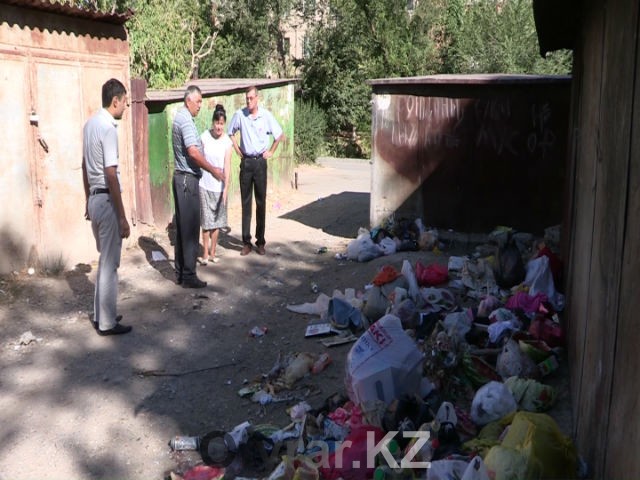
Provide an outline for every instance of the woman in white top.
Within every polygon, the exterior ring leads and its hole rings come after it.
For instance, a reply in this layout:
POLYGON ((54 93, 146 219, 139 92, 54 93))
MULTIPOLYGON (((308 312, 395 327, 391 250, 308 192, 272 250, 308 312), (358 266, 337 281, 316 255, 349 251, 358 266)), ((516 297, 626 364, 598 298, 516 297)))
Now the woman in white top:
POLYGON ((208 261, 217 264, 216 249, 220 227, 225 229, 228 225, 227 218, 227 200, 230 172, 230 162, 232 150, 232 142, 225 131, 226 113, 224 107, 218 103, 215 108, 210 129, 202 133, 201 137, 205 158, 210 164, 223 170, 224 176, 224 181, 219 181, 208 172, 204 171, 200 181, 200 206, 201 227, 203 231, 203 245, 204 249, 203 256, 199 259, 200 265, 206 265, 208 261))

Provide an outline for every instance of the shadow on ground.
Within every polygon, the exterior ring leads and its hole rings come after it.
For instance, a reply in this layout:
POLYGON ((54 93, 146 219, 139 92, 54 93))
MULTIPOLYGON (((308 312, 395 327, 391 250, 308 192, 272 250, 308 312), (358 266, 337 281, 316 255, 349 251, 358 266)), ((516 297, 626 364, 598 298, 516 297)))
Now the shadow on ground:
POLYGON ((300 208, 287 213, 279 217, 296 221, 308 226, 319 229, 331 235, 352 238, 356 238, 358 226, 369 227, 369 213, 370 193, 343 192, 321 198, 300 208))

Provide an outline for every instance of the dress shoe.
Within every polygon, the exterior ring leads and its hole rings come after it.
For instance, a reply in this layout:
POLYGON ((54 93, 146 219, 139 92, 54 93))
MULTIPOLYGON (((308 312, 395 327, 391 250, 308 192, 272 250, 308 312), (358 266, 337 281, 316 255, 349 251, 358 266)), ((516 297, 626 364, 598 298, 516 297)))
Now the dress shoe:
POLYGON ((245 256, 249 254, 250 253, 252 249, 251 245, 245 244, 242 249, 240 253, 241 256, 245 256))
MULTIPOLYGON (((93 326, 96 331, 99 331, 99 327, 98 323, 92 320, 91 321, 91 322, 93 326)), ((115 319, 115 322, 118 323, 122 320, 123 316, 121 315, 117 315, 115 319)))
POLYGON ((257 253, 260 255, 265 255, 266 252, 265 249, 264 245, 257 245, 257 253))
POLYGON ((125 326, 119 323, 117 323, 114 327, 108 330, 103 331, 98 329, 97 332, 100 336, 118 335, 123 334, 129 333, 132 329, 132 327, 130 326, 125 326))
POLYGON ((207 286, 207 282, 203 281, 196 277, 192 278, 194 279, 183 279, 182 283, 182 287, 185 288, 203 288, 207 286))

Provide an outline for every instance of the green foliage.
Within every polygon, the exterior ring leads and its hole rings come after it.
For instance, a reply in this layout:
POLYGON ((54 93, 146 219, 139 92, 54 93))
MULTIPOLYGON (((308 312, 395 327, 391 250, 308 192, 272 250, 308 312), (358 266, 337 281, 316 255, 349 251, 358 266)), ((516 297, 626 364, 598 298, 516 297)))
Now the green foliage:
POLYGON ((293 75, 292 67, 285 45, 284 25, 289 16, 303 7, 297 0, 239 0, 229 1, 219 0, 214 2, 214 14, 216 18, 219 34, 213 52, 201 63, 200 76, 204 77, 249 78, 263 78, 267 76, 284 77, 293 75))
POLYGON ((136 0, 60 0, 60 3, 65 3, 83 9, 100 11, 110 13, 123 13, 130 9, 135 8, 136 0))
POLYGON ((551 61, 547 62, 538 55, 538 46, 531 0, 479 0, 466 4, 460 23, 451 22, 447 31, 448 43, 445 47, 445 55, 448 60, 447 67, 453 73, 569 73, 572 58, 566 52, 553 55, 551 61))
POLYGON ((213 21, 211 3, 203 0, 194 1, 188 0, 147 0, 138 4, 138 9, 128 24, 131 48, 131 65, 132 75, 145 78, 151 88, 175 87, 184 84, 193 75, 192 67, 197 74, 198 61, 197 54, 212 41, 216 34, 213 21))
POLYGON ((331 143, 338 154, 342 152, 351 156, 367 155, 370 150, 367 146, 370 142, 370 106, 371 90, 366 81, 373 78, 421 75, 438 72, 440 61, 432 32, 437 11, 429 8, 429 1, 419 2, 416 11, 408 12, 406 0, 379 0, 375 2, 364 0, 331 0, 330 5, 331 17, 327 22, 316 27, 311 33, 309 55, 302 68, 302 94, 304 99, 312 100, 326 112, 329 129, 335 132, 343 132, 332 137, 331 143))
POLYGON ((294 148, 295 158, 298 163, 313 163, 317 157, 323 153, 327 128, 327 124, 324 113, 318 106, 311 102, 305 102, 301 100, 295 100, 294 133, 295 137, 294 148))

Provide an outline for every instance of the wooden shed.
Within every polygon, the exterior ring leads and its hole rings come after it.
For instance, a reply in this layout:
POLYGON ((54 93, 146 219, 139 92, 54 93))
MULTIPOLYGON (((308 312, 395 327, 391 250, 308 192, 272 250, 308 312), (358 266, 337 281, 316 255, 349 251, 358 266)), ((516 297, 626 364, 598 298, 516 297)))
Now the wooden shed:
MULTIPOLYGON (((82 129, 86 120, 101 107, 101 85, 112 76, 129 86, 129 43, 124 25, 129 16, 125 14, 105 14, 42 0, 0 0, 0 146, 0 209, 0 272, 18 270, 26 266, 36 266, 37 259, 64 260, 67 266, 96 257, 96 249, 89 223, 84 219, 85 203, 81 170, 82 152, 82 129)), ((135 223, 131 116, 128 110, 119 125, 120 165, 124 200, 127 213, 135 223)))
POLYGON ((640 478, 640 457, 633 452, 640 442, 640 420, 638 405, 640 397, 640 357, 637 343, 640 338, 639 324, 635 316, 640 310, 640 193, 640 110, 636 102, 640 97, 639 67, 640 3, 636 0, 552 2, 548 0, 533 0, 534 12, 542 53, 560 48, 574 48, 572 100, 569 123, 568 192, 568 217, 564 231, 568 248, 566 321, 568 329, 574 433, 578 448, 590 467, 590 478, 602 479, 640 478))

